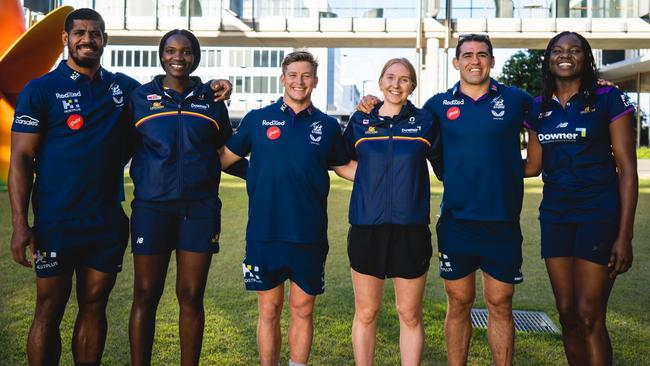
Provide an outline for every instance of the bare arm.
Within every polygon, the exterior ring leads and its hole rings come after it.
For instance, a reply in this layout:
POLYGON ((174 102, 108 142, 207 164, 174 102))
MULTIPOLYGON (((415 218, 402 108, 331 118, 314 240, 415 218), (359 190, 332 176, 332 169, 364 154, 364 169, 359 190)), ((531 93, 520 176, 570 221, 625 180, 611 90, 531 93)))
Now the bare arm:
POLYGON ((632 116, 628 114, 609 124, 609 129, 613 151, 619 177, 619 190, 621 207, 620 212, 619 232, 612 248, 608 266, 610 270, 610 277, 614 278, 619 274, 626 272, 632 266, 633 252, 631 243, 633 236, 634 217, 638 198, 638 177, 635 145, 633 139, 632 116))
POLYGON ((227 169, 229 167, 236 162, 242 158, 234 153, 225 146, 220 149, 219 150, 219 156, 222 169, 223 170, 227 169))
POLYGON ((331 167, 338 176, 351 181, 354 181, 357 165, 358 165, 356 160, 351 160, 345 165, 339 166, 335 166, 331 167))
POLYGON ((25 254, 25 249, 29 246, 32 256, 35 254, 34 235, 31 228, 28 223, 29 200, 32 190, 34 175, 34 160, 41 138, 41 134, 13 132, 11 134, 11 153, 8 180, 8 189, 12 215, 12 225, 13 229, 11 241, 11 250, 14 261, 26 267, 31 267, 31 263, 25 254))
POLYGON ((529 139, 527 149, 527 156, 525 161, 524 170, 524 177, 534 177, 538 176, 541 172, 542 168, 542 148, 537 137, 537 133, 533 130, 529 130, 529 139))

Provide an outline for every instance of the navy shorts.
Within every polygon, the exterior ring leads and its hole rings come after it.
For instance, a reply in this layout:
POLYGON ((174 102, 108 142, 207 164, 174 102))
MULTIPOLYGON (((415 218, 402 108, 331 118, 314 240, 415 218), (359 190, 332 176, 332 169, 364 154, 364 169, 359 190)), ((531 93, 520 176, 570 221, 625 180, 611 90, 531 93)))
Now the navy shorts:
POLYGON ((543 259, 554 257, 567 257, 571 256, 604 265, 608 264, 612 247, 618 235, 619 227, 618 222, 614 223, 563 223, 549 222, 541 221, 541 255, 543 259))
POLYGON ((42 223, 38 223, 34 228, 36 247, 36 256, 34 262, 36 275, 41 278, 56 276, 63 274, 71 274, 77 267, 87 267, 106 273, 116 273, 121 271, 122 267, 123 256, 128 242, 128 219, 120 207, 115 213, 103 216, 96 216, 42 223))
POLYGON ((328 243, 318 244, 308 244, 285 242, 269 242, 247 241, 246 252, 242 265, 244 283, 247 290, 254 291, 263 291, 272 289, 283 283, 288 279, 295 283, 306 293, 313 296, 323 293, 325 289, 324 274, 326 258, 329 248, 328 243))
POLYGON ((178 201, 152 202, 136 200, 132 201, 131 230, 132 254, 137 255, 150 255, 167 253, 175 249, 201 253, 215 253, 219 252, 220 212, 221 204, 218 198, 213 198, 204 200, 190 201, 178 201))
POLYGON ((523 276, 521 272, 522 259, 522 237, 519 222, 478 221, 457 219, 443 216, 439 220, 437 224, 439 267, 440 276, 447 280, 454 280, 463 278, 480 268, 483 272, 504 283, 516 284, 523 281, 523 276))
POLYGON ((351 268, 360 273, 373 276, 382 279, 396 277, 408 279, 418 278, 428 271, 432 254, 431 234, 428 225, 351 225, 348 235, 348 254, 351 268))

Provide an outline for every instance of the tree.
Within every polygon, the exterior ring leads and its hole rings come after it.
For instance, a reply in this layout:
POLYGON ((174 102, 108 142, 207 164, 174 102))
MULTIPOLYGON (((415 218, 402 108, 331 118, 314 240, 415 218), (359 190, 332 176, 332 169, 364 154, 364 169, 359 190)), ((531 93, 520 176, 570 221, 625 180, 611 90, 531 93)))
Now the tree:
POLYGON ((506 85, 518 87, 526 91, 531 95, 536 96, 541 94, 541 78, 542 80, 541 68, 544 50, 527 50, 525 51, 519 51, 512 55, 504 64, 501 75, 497 77, 498 81, 506 85))

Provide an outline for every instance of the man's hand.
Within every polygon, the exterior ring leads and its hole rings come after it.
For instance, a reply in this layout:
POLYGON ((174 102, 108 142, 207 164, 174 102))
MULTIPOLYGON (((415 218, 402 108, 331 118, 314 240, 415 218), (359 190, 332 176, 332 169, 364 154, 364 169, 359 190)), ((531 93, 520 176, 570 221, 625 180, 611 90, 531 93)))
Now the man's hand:
POLYGON ((11 250, 14 261, 26 267, 31 267, 31 263, 26 254, 27 246, 32 258, 34 258, 36 252, 35 251, 34 235, 32 229, 28 227, 24 227, 22 228, 15 228, 13 231, 11 241, 11 250))
POLYGON ((225 101, 229 99, 232 92, 232 85, 229 80, 223 79, 217 79, 215 80, 211 80, 210 87, 214 94, 214 101, 216 102, 221 101, 225 101))
POLYGON ((602 79, 598 79, 597 81, 597 85, 603 87, 617 87, 617 85, 612 82, 608 80, 602 79))
POLYGON ((613 279, 618 275, 627 272, 630 268, 632 264, 633 260, 633 252, 631 242, 628 240, 617 239, 614 244, 611 250, 610 259, 608 264, 609 272, 610 272, 609 277, 613 279))
POLYGON ((382 101, 378 98, 372 95, 367 95, 365 96, 364 96, 356 107, 356 110, 367 114, 371 112, 374 107, 382 101))

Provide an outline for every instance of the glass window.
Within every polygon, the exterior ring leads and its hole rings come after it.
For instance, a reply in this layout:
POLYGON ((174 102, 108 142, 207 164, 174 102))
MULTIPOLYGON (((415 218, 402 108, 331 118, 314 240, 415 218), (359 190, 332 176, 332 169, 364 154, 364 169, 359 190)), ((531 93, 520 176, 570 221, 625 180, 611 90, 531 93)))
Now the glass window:
POLYGON ((256 67, 260 67, 261 65, 260 54, 262 53, 258 50, 255 50, 253 54, 254 61, 253 66, 256 67))
POLYGON ((117 61, 116 65, 120 67, 123 66, 124 66, 124 51, 122 50, 118 50, 117 53, 117 61))
POLYGON ((244 62, 243 66, 248 67, 250 67, 252 64, 252 51, 250 50, 245 50, 244 53, 244 62))
POLYGON ((111 53, 111 66, 116 66, 116 62, 117 52, 116 50, 112 50, 111 53))
POLYGON ((221 67, 222 64, 221 55, 222 57, 221 50, 217 50, 216 53, 216 65, 214 66, 221 67))
POLYGON ((147 67, 149 66, 149 51, 142 51, 142 66, 147 67))
POLYGON ((242 91, 242 81, 243 77, 241 76, 236 76, 235 79, 235 83, 234 92, 237 93, 241 93, 242 91))
POLYGON ((258 76, 254 76, 256 77, 253 77, 253 93, 261 93, 262 87, 262 77, 258 76))
POLYGON ((274 76, 270 78, 270 93, 278 93, 278 77, 274 76))
POLYGON ((134 54, 134 66, 138 67, 141 66, 141 52, 139 51, 135 51, 134 54))
POLYGON ((203 67, 207 66, 207 51, 205 50, 201 50, 201 57, 200 64, 199 66, 203 67))
POLYGON ((229 65, 230 67, 234 67, 236 66, 235 59, 235 50, 230 50, 229 55, 229 65))
POLYGON ((125 66, 129 67, 132 66, 132 57, 133 51, 129 50, 126 51, 125 62, 125 66))
POLYGON ((277 67, 278 65, 278 51, 271 51, 271 67, 277 67))
POLYGON ((280 50, 279 53, 279 65, 281 65, 283 60, 284 60, 284 50, 280 50))
POLYGON ((261 66, 264 67, 269 67, 269 51, 262 51, 262 55, 261 58, 262 58, 261 62, 261 66))
POLYGON ((158 56, 158 51, 156 50, 150 52, 150 66, 153 67, 159 66, 158 63, 159 63, 158 56))
POLYGON ((269 77, 262 77, 262 85, 261 92, 264 93, 269 93, 269 84, 268 86, 269 81, 269 77))
POLYGON ((249 93, 252 91, 251 84, 251 78, 250 76, 246 76, 244 79, 244 93, 249 93))

